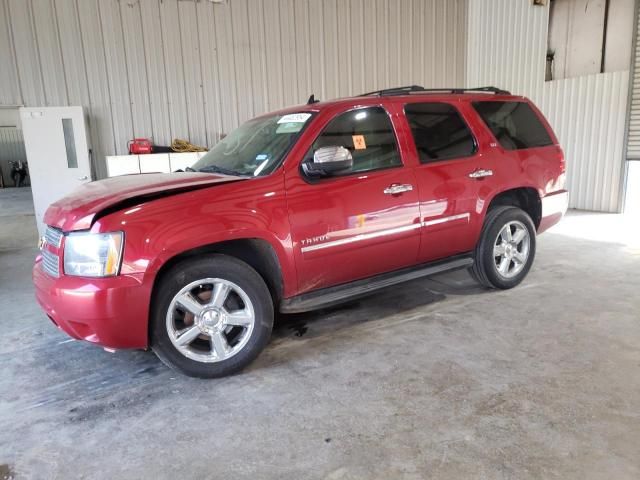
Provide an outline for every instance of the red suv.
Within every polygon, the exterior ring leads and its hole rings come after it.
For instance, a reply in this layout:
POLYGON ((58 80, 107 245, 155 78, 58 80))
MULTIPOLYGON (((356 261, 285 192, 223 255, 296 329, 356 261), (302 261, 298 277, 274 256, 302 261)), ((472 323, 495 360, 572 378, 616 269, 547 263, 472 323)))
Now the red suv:
POLYGON ((559 221, 567 209, 564 154, 544 117, 529 100, 492 87, 470 90, 428 90, 414 86, 373 92, 357 97, 319 103, 311 98, 308 104, 267 114, 247 122, 218 143, 187 172, 125 176, 89 183, 49 207, 44 218, 47 228, 33 271, 37 299, 53 322, 71 336, 113 349, 151 347, 164 363, 194 377, 215 377, 234 373, 255 359, 268 342, 275 312, 300 312, 333 305, 393 284, 452 269, 466 268, 485 286, 506 289, 518 285, 528 273, 534 259, 537 235, 559 221))

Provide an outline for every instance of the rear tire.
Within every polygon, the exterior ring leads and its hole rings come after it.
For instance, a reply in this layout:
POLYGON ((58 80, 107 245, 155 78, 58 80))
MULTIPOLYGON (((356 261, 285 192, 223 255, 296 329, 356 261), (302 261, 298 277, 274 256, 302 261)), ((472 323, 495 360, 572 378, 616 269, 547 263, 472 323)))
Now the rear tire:
POLYGON ((490 288, 507 289, 512 288, 521 283, 528 273, 535 258, 536 244, 536 231, 533 222, 528 214, 519 208, 510 206, 498 206, 488 211, 480 238, 475 250, 474 264, 470 269, 471 275, 480 283, 490 288))
POLYGON ((163 275, 153 297, 151 318, 150 343, 155 354, 168 366, 192 377, 211 378, 226 376, 238 372, 254 360, 268 343, 273 325, 274 309, 270 293, 262 277, 251 267, 238 259, 224 255, 208 255, 183 261, 173 267, 163 275))

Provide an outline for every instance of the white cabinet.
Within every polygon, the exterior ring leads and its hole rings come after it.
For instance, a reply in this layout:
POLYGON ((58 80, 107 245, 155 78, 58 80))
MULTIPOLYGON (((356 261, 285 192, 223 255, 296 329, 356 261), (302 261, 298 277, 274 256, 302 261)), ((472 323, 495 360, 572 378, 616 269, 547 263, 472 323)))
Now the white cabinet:
POLYGON ((169 159, 171 167, 171 171, 174 172, 178 170, 185 170, 187 167, 191 167, 199 158, 199 152, 188 152, 186 153, 173 153, 169 154, 169 159))
POLYGON ((174 170, 170 166, 169 158, 170 154, 164 153, 160 153, 158 154, 149 154, 139 155, 140 169, 140 173, 169 173, 174 170))
POLYGON ((187 152, 185 153, 161 153, 155 154, 133 155, 107 156, 106 159, 108 177, 112 177, 122 175, 146 173, 157 173, 155 172, 170 173, 179 170, 184 170, 197 162, 206 152, 187 152))
POLYGON ((106 156, 107 173, 108 177, 112 177, 121 175, 136 174, 141 174, 138 155, 121 155, 119 156, 106 156))

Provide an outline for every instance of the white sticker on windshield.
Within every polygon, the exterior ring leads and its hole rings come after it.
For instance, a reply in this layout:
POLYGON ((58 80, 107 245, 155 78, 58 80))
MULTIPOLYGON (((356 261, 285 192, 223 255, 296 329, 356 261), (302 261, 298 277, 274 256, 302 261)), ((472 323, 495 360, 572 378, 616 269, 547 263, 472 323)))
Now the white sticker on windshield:
POLYGON ((290 123, 305 123, 311 115, 310 113, 297 113, 293 114, 289 114, 285 115, 280 119, 278 120, 277 124, 290 123))

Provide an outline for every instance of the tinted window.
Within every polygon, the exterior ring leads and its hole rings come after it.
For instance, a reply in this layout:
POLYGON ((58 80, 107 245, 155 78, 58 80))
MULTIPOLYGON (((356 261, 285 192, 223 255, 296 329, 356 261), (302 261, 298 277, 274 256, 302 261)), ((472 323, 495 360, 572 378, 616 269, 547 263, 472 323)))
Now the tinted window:
POLYGON ((329 122, 313 145, 309 157, 313 157, 313 152, 319 148, 329 146, 343 146, 351 152, 354 161, 353 168, 350 173, 367 171, 386 168, 401 165, 395 137, 391 122, 385 110, 381 106, 350 111, 339 115, 329 122))
POLYGON ((510 150, 531 148, 549 145, 553 143, 547 131, 538 117, 526 102, 512 102, 484 101, 473 103, 473 106, 493 133, 504 149, 510 150))
POLYGON ((456 109, 452 105, 441 103, 413 103, 405 106, 405 113, 411 129, 421 162, 424 163, 472 155, 475 151, 475 141, 466 124, 456 109))

